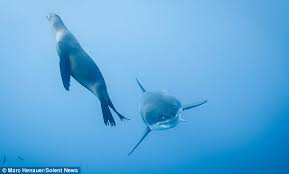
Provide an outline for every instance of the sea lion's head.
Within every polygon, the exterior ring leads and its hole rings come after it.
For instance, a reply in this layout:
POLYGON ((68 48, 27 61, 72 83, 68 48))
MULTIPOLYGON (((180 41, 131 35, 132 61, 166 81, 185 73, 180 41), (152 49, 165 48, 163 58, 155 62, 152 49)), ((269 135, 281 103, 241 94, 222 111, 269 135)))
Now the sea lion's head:
POLYGON ((63 28, 64 24, 59 15, 58 15, 54 13, 51 13, 46 16, 47 19, 55 30, 63 28))
POLYGON ((46 17, 48 21, 53 23, 56 22, 61 21, 61 19, 57 14, 53 13, 49 13, 46 17))

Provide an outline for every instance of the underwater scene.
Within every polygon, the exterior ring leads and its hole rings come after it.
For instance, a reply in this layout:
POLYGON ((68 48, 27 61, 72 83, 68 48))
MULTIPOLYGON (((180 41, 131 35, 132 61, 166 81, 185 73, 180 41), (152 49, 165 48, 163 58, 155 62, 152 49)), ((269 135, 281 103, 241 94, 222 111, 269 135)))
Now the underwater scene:
POLYGON ((12 1, 0 0, 0 66, 0 173, 71 173, 94 174, 253 174, 289 174, 289 8, 289 0, 237 0, 233 1, 161 0, 123 0, 95 0, 74 1, 60 0, 38 1, 34 0, 12 1))

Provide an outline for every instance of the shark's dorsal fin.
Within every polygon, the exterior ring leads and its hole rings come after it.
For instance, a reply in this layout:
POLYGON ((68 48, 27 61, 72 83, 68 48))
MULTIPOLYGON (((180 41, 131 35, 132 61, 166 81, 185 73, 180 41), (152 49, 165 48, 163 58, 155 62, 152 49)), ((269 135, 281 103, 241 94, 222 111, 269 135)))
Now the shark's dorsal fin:
POLYGON ((207 103, 207 100, 202 100, 194 103, 188 104, 190 105, 185 105, 183 108, 184 112, 186 110, 188 110, 201 105, 207 103))
POLYGON ((144 134, 137 144, 135 146, 132 151, 127 155, 130 156, 140 144, 151 131, 151 129, 147 126, 146 130, 145 130, 144 134))
POLYGON ((138 84, 142 91, 142 92, 146 92, 146 91, 142 85, 136 77, 136 80, 138 84))

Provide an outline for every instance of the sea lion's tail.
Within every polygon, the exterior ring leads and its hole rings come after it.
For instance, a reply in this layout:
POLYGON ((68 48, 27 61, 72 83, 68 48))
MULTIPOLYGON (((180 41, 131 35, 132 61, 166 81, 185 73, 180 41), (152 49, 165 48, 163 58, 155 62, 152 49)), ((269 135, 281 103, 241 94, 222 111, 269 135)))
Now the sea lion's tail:
POLYGON ((101 102, 101 105, 103 117, 105 125, 107 126, 112 125, 110 126, 115 126, 115 121, 109 108, 109 104, 106 102, 101 102))
POLYGON ((118 112, 115 108, 110 99, 109 100, 108 104, 111 109, 117 114, 121 121, 126 120, 131 120, 127 118, 118 112))

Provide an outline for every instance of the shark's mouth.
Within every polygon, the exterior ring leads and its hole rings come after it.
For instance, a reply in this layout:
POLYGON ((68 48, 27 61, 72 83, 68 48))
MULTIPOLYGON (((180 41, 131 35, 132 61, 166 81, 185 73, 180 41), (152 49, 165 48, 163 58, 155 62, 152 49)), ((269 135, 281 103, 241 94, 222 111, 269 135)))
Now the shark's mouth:
POLYGON ((179 118, 178 115, 174 117, 167 120, 166 120, 159 122, 156 123, 150 126, 151 129, 159 129, 157 130, 167 129, 175 127, 178 123, 179 122, 179 118))

